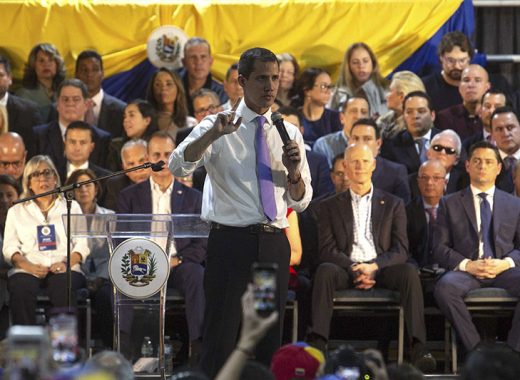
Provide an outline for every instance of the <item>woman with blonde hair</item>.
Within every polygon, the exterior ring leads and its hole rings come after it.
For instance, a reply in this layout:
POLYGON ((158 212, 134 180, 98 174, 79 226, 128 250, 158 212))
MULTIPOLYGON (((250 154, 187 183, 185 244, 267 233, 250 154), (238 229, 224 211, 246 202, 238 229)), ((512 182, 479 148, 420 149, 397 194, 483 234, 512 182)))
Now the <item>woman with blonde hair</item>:
POLYGON ((417 75, 410 71, 401 71, 395 73, 392 78, 386 98, 389 110, 386 114, 382 115, 377 119, 377 123, 381 130, 383 139, 391 138, 395 136, 406 127, 402 114, 403 110, 403 101, 407 94, 416 91, 420 91, 425 92, 425 88, 423 82, 417 75))
POLYGON ((340 69, 339 77, 332 96, 330 104, 330 108, 340 110, 341 106, 351 97, 356 96, 361 96, 366 98, 370 104, 371 115, 382 115, 388 111, 385 100, 386 82, 380 73, 380 70, 376 56, 368 45, 362 42, 358 42, 349 46, 346 52, 342 63, 340 69))

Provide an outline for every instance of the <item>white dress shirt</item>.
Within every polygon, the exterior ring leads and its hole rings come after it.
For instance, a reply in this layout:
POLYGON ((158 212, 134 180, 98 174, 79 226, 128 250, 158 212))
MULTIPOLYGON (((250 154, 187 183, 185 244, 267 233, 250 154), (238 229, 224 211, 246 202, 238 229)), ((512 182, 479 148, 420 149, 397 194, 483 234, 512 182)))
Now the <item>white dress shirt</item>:
MULTIPOLYGON (((11 258, 17 252, 23 255, 29 261, 34 264, 39 264, 49 267, 55 263, 66 261, 67 253, 67 243, 64 223, 62 217, 66 212, 66 202, 63 198, 59 197, 55 202, 48 212, 46 219, 35 201, 30 201, 12 206, 8 211, 4 235, 3 253, 6 262, 11 264, 11 258), (57 250, 40 251, 38 246, 37 227, 43 225, 49 225, 54 224, 55 229, 57 250)), ((81 255, 83 263, 90 252, 87 242, 85 238, 72 238, 72 247, 71 252, 77 252, 81 255)), ((82 214, 82 210, 76 201, 72 201, 71 214, 82 214)), ((9 271, 9 275, 19 272, 24 272, 22 269, 14 268, 9 271)), ((70 269, 81 272, 79 263, 70 269)))
POLYGON ((99 118, 100 111, 101 109, 101 105, 103 100, 104 94, 103 90, 101 89, 98 93, 91 98, 91 99, 94 103, 94 107, 92 108, 96 121, 96 125, 99 118))
POLYGON ((66 178, 68 179, 73 172, 77 170, 84 169, 88 169, 89 167, 89 162, 87 161, 82 164, 78 166, 73 165, 71 162, 67 161, 67 169, 66 178))
MULTIPOLYGON (((217 116, 213 115, 208 116, 199 123, 185 140, 175 149, 169 160, 169 168, 175 176, 183 177, 188 175, 201 165, 206 167, 208 174, 204 188, 201 218, 205 220, 233 226, 245 226, 260 223, 268 223, 261 206, 256 168, 255 135, 258 114, 248 108, 242 99, 236 111, 236 117, 242 116, 242 122, 237 131, 219 138, 210 145, 198 162, 187 162, 184 158, 184 151, 188 145, 212 128, 217 116), (208 177, 211 181, 211 191, 206 191, 208 177)), ((277 215, 272 225, 281 228, 289 227, 286 216, 287 206, 299 213, 305 209, 312 198, 311 179, 306 157, 303 139, 298 129, 289 123, 284 124, 291 139, 296 140, 300 148, 301 163, 299 168, 305 185, 304 197, 299 202, 292 199, 288 190, 287 179, 287 170, 282 162, 283 146, 282 141, 275 126, 271 124, 271 109, 264 114, 267 120, 264 126, 266 134, 267 145, 270 149, 272 175, 275 188, 277 215)))
POLYGON ((353 225, 354 227, 353 232, 354 240, 352 248, 351 259, 355 262, 368 262, 374 260, 377 256, 372 231, 372 214, 371 216, 372 207, 373 185, 370 191, 367 195, 360 196, 350 190, 352 210, 353 210, 354 221, 353 225))
MULTIPOLYGON (((158 184, 150 177, 149 179, 151 188, 152 200, 152 214, 172 214, 171 205, 171 196, 173 189, 174 182, 173 180, 166 190, 163 192, 158 184)), ((166 242, 165 238, 154 238, 153 240, 158 244, 166 251, 166 242)), ((173 238, 170 245, 170 255, 176 254, 176 249, 173 238)), ((152 222, 152 230, 156 230, 162 227, 162 222, 161 227, 155 226, 152 222)))

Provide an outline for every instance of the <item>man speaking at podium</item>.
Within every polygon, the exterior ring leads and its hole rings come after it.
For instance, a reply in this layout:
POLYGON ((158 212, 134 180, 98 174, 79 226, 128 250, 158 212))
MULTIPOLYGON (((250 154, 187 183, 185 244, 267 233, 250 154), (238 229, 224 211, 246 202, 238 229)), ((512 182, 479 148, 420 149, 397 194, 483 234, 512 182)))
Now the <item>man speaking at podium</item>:
MULTIPOLYGON (((283 320, 283 312, 286 302, 289 267, 290 248, 283 229, 289 226, 286 218, 287 206, 299 212, 304 210, 312 198, 311 178, 304 150, 303 138, 295 126, 285 123, 289 139, 285 145, 271 119, 271 107, 276 97, 279 84, 279 64, 273 52, 263 48, 252 48, 242 54, 238 64, 239 83, 244 90, 244 99, 236 103, 231 110, 206 117, 177 148, 170 157, 169 166, 174 175, 185 176, 192 172, 199 166, 204 165, 208 173, 204 188, 202 213, 201 217, 212 223, 209 237, 205 275, 206 306, 204 320, 201 368, 213 378, 233 350, 238 335, 241 316, 241 298, 251 277, 251 267, 254 262, 278 263, 278 302, 279 322, 283 320)), ((278 322, 267 334, 256 349, 256 358, 269 366, 271 356, 280 344, 282 325, 278 322)))

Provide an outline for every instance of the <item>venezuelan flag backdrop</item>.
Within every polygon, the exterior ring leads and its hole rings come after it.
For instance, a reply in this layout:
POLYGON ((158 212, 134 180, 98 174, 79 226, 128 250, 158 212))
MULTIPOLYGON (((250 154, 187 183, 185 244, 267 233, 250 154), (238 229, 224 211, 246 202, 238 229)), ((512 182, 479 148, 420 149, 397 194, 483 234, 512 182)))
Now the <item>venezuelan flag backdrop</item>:
MULTIPOLYGON (((328 69, 335 78, 346 47, 354 42, 363 41, 372 47, 378 58, 384 75, 389 74, 435 35, 458 10, 463 0, 287 0, 283 1, 257 0, 140 1, 136 0, 123 2, 118 0, 92 1, 78 0, 4 1, 0 2, 0 23, 1 47, 13 62, 15 78, 21 78, 24 63, 32 46, 39 42, 50 42, 56 45, 66 60, 68 77, 73 75, 75 58, 83 49, 94 48, 103 56, 106 77, 119 73, 133 71, 133 80, 147 79, 150 65, 146 60, 146 42, 151 32, 161 25, 174 25, 184 30, 188 36, 202 36, 210 42, 214 58, 213 75, 221 79, 230 64, 238 60, 239 55, 248 48, 258 46, 269 48, 276 53, 292 52, 303 67, 318 66, 328 69)), ((115 75, 113 83, 122 82, 115 75)))

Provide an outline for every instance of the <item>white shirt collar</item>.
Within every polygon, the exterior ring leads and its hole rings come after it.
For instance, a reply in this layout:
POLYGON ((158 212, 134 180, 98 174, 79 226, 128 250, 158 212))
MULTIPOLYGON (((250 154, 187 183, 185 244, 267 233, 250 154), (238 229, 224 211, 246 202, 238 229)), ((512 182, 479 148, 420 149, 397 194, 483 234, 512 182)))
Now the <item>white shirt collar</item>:
POLYGON ((89 165, 89 163, 90 162, 86 161, 82 164, 78 166, 73 165, 71 162, 67 161, 67 178, 70 177, 70 176, 74 171, 82 169, 88 169, 89 165))
POLYGON ((516 160, 520 160, 520 149, 517 150, 514 154, 510 155, 509 155, 501 150, 499 148, 499 152, 502 159, 504 159, 509 156, 513 156, 516 160))
POLYGON ((101 105, 104 97, 104 93, 102 89, 100 89, 100 91, 90 99, 95 103, 95 105, 93 109, 96 116, 98 116, 100 111, 101 105))
POLYGON ((65 133, 68 125, 65 125, 60 122, 62 121, 58 121, 62 137, 63 142, 65 139, 65 133))
POLYGON ((483 193, 483 192, 487 194, 489 196, 487 197, 493 198, 496 187, 493 185, 492 187, 485 191, 483 191, 477 188, 472 185, 470 185, 470 188, 472 193, 474 197, 478 197, 478 194, 483 193))
POLYGON ((353 192, 352 189, 349 189, 352 199, 356 201, 359 201, 367 197, 368 199, 366 200, 370 200, 373 194, 374 188, 372 184, 369 193, 365 194, 366 195, 361 196, 353 192))
POLYGON ((150 177, 149 180, 150 180, 151 188, 152 192, 156 192, 158 194, 166 194, 171 195, 173 189, 174 179, 172 179, 172 182, 164 192, 160 189, 160 185, 154 181, 152 177, 150 177))
POLYGON ((243 120, 243 123, 256 123, 255 119, 259 116, 264 116, 266 119, 266 124, 272 125, 271 118, 271 116, 272 112, 270 107, 267 111, 267 112, 262 115, 260 115, 255 112, 249 108, 246 104, 244 100, 242 100, 237 109, 236 114, 237 115, 241 116, 243 120))
POLYGON ((6 92, 3 98, 1 99, 0 100, 0 105, 2 105, 6 107, 7 105, 8 95, 9 95, 7 91, 6 92))

